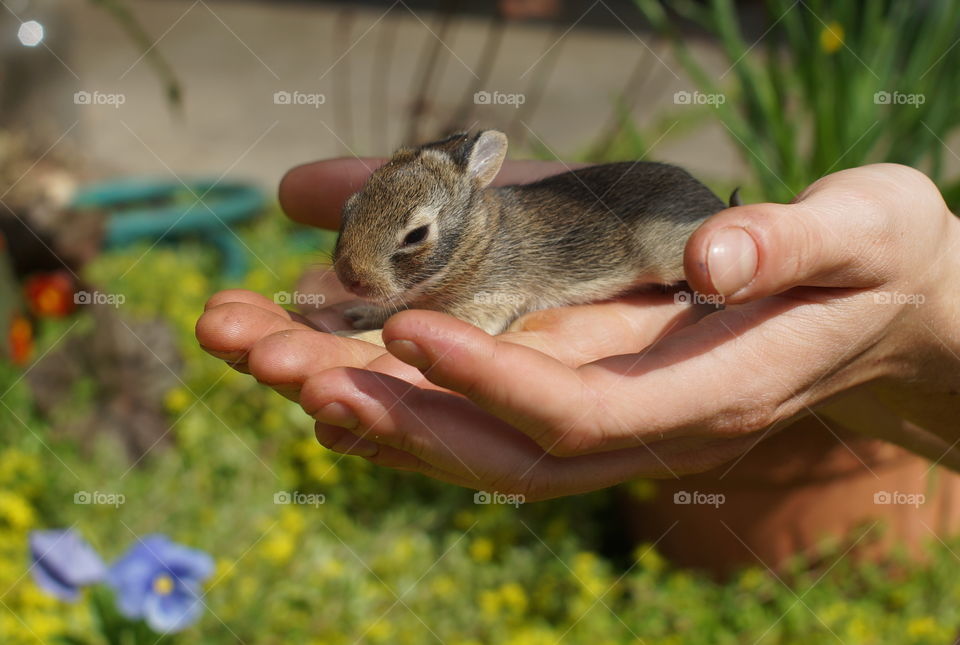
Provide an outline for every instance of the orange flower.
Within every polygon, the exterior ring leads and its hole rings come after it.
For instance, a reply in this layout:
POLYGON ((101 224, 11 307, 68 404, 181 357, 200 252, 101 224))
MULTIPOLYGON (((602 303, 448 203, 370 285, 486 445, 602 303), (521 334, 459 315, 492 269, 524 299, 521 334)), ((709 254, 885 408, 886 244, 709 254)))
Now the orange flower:
POLYGON ((74 285, 70 276, 63 272, 54 272, 54 273, 34 275, 28 278, 24 286, 27 301, 32 311, 38 316, 63 317, 69 314, 75 309, 74 294, 74 285))
POLYGON ((12 321, 9 334, 9 342, 11 350, 11 357, 13 362, 18 365, 23 365, 27 363, 33 352, 33 330, 29 321, 23 316, 15 315, 12 321))

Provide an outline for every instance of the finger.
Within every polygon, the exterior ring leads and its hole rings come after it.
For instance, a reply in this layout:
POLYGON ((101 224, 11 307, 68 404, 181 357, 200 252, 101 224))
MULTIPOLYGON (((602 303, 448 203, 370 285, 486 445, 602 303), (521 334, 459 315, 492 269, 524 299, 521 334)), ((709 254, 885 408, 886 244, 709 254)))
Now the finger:
POLYGON ((360 189, 373 170, 385 163, 385 159, 338 158, 300 165, 287 172, 280 183, 278 195, 281 206, 285 213, 294 220, 304 224, 335 230, 339 227, 340 213, 343 202, 351 195, 360 189))
POLYGON ((216 357, 231 361, 245 360, 247 353, 256 341, 275 332, 290 329, 310 330, 308 326, 292 320, 288 312, 264 299, 255 304, 235 301, 223 302, 209 307, 199 318, 195 328, 195 335, 201 347, 216 357))
MULTIPOLYGON (((547 454, 529 438, 484 413, 461 398, 446 393, 420 389, 402 381, 365 371, 337 368, 309 380, 304 386, 301 404, 321 425, 336 424, 362 440, 412 456, 413 460, 386 451, 383 463, 391 459, 433 477, 474 488, 490 487, 501 492, 517 492, 536 499, 596 490, 640 475, 666 477, 707 470, 736 456, 751 445, 747 440, 709 441, 674 440, 616 451, 562 459, 547 454)), ((337 441, 341 447, 362 445, 368 453, 375 449, 368 443, 360 444, 325 429, 323 441, 337 441)))
POLYGON ((476 488, 476 484, 435 467, 428 463, 394 447, 378 443, 359 437, 344 429, 337 426, 315 422, 315 434, 320 444, 334 452, 341 454, 361 457, 379 466, 400 470, 416 472, 444 482, 469 488, 476 488))
MULTIPOLYGON (((372 171, 387 161, 381 158, 338 158, 305 164, 288 171, 281 181, 279 189, 279 200, 284 212, 294 220, 306 224, 334 230, 339 228, 340 214, 343 202, 351 195, 359 190, 372 171)), ((565 164, 557 162, 516 161, 506 163, 494 183, 500 185, 531 182, 585 164, 565 164)))
POLYGON ((650 293, 636 293, 605 302, 548 309, 527 314, 513 323, 500 339, 535 349, 567 365, 575 367, 608 356, 636 352, 661 338, 694 322, 713 311, 713 307, 678 304, 674 294, 650 293))
MULTIPOLYGON (((434 312, 400 312, 387 321, 382 334, 386 349, 397 358, 419 369, 430 382, 463 394, 485 410, 527 433, 540 445, 550 450, 554 448, 552 440, 544 432, 554 433, 557 428, 568 428, 575 437, 586 438, 584 434, 575 431, 576 423, 597 404, 595 393, 576 371, 559 361, 536 350, 489 335, 473 326, 446 315, 434 312)), ((597 438, 594 429, 584 431, 597 438)))
POLYGON ((347 366, 373 369, 418 383, 423 382, 423 377, 416 369, 399 361, 385 352, 383 348, 361 341, 308 330, 290 328, 278 331, 256 340, 249 351, 246 362, 249 371, 259 382, 272 388, 293 401, 298 400, 301 386, 310 376, 336 366, 347 366))
POLYGON ((289 313, 279 305, 272 300, 258 293, 252 291, 241 289, 228 289, 216 293, 208 299, 204 307, 204 311, 228 303, 242 303, 257 307, 281 315, 288 315, 289 313))
POLYGON ((725 210, 710 218, 689 239, 685 252, 685 271, 688 282, 698 291, 723 295, 729 303, 739 303, 779 293, 797 286, 820 287, 867 288, 881 284, 890 277, 891 258, 883 256, 883 250, 891 252, 891 246, 880 241, 887 233, 888 222, 884 212, 855 193, 823 188, 812 192, 795 204, 754 204, 725 210))

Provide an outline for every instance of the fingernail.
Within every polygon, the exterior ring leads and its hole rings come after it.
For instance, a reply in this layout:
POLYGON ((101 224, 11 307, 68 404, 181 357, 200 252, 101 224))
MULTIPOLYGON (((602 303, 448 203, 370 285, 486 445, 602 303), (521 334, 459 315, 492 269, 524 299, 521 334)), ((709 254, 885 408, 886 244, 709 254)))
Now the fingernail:
POLYGON ((326 405, 315 415, 316 420, 325 423, 348 429, 353 429, 359 425, 359 421, 357 417, 350 408, 343 404, 338 402, 334 402, 326 405))
POLYGON ((708 249, 707 266, 711 281, 715 290, 721 295, 731 295, 748 285, 752 281, 757 269, 758 256, 757 247, 753 237, 742 228, 731 227, 719 230, 712 238, 708 249))
POLYGON ((381 447, 374 442, 345 432, 342 429, 318 422, 315 426, 315 434, 319 443, 331 451, 342 454, 367 458, 372 457, 379 453, 381 447))
POLYGON ((386 349, 392 354, 401 360, 421 370, 430 367, 430 360, 420 347, 412 341, 406 340, 392 340, 386 344, 386 349))
POLYGON ((343 440, 330 449, 341 454, 368 458, 372 457, 378 454, 380 450, 380 446, 372 441, 350 435, 349 437, 343 440))

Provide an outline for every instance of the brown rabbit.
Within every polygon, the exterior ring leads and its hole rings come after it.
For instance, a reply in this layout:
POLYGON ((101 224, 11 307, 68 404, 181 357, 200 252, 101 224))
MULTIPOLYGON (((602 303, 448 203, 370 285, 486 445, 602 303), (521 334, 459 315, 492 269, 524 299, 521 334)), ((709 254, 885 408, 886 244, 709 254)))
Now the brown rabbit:
POLYGON ((683 280, 683 252, 688 237, 707 217, 727 207, 716 195, 681 168, 655 162, 620 162, 582 168, 523 185, 489 187, 505 158, 508 140, 502 132, 487 130, 473 136, 462 133, 416 148, 403 148, 373 174, 362 189, 346 201, 334 257, 335 272, 347 289, 371 302, 346 311, 355 329, 378 329, 391 314, 410 307, 446 312, 493 334, 503 332, 519 315, 539 309, 608 299, 643 284, 670 284, 683 280))

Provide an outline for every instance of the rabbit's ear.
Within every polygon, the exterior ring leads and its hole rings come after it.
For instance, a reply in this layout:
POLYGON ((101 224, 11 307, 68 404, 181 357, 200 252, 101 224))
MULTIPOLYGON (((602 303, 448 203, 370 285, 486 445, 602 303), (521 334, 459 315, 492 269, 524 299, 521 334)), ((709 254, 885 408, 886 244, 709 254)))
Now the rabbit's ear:
POLYGON ((501 132, 494 130, 485 130, 478 135, 470 148, 466 168, 467 175, 478 183, 480 188, 484 188, 490 184, 498 173, 505 158, 507 149, 507 136, 501 132))

